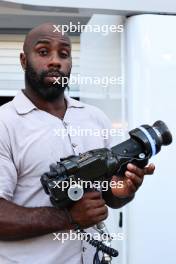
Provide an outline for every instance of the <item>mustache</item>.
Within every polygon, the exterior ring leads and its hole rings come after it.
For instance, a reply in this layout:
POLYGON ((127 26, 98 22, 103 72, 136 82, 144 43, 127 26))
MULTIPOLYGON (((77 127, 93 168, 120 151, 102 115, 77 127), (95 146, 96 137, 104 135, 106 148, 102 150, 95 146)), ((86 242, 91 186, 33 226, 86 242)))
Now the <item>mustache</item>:
POLYGON ((41 74, 41 76, 42 78, 47 77, 54 77, 52 76, 57 77, 66 77, 66 74, 63 72, 59 70, 53 69, 48 71, 43 71, 41 74))

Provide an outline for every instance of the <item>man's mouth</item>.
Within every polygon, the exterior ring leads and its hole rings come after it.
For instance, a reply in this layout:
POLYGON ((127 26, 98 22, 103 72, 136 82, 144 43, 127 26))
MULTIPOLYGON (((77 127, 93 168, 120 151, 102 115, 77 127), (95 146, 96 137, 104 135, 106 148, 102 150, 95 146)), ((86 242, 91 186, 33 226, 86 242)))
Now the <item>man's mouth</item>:
POLYGON ((58 72, 51 72, 47 74, 45 78, 46 78, 47 81, 52 82, 53 82, 53 83, 57 81, 58 83, 58 79, 59 81, 62 77, 62 75, 58 72))
POLYGON ((46 77, 56 77, 54 78, 62 77, 62 75, 58 72, 52 72, 48 73, 46 77))

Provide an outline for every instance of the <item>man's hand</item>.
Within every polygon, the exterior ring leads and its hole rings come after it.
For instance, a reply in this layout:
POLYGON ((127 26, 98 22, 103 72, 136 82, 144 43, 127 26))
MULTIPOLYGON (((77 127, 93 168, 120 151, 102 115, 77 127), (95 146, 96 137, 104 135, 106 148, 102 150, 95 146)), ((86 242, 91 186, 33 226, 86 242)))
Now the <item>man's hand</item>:
POLYGON ((70 213, 74 221, 78 224, 83 228, 91 227, 92 226, 106 219, 108 215, 108 210, 104 200, 103 201, 101 193, 97 191, 92 191, 94 192, 89 192, 85 193, 81 200, 77 201, 70 209, 70 213))
POLYGON ((116 187, 114 186, 111 188, 113 195, 120 198, 125 198, 132 197, 141 185, 143 183, 144 175, 154 174, 155 167, 154 164, 150 164, 144 168, 142 169, 141 169, 134 165, 130 163, 127 166, 127 170, 125 173, 124 177, 113 176, 111 181, 115 181, 117 183, 116 187))

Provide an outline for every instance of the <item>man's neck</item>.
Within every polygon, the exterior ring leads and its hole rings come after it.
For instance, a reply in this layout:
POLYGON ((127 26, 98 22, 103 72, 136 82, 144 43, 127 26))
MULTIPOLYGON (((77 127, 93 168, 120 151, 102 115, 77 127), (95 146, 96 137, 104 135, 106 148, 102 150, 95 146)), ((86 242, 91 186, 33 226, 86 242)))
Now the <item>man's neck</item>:
POLYGON ((25 90, 23 90, 24 94, 28 97, 37 108, 47 112, 51 114, 60 118, 61 119, 63 119, 66 111, 67 107, 66 101, 64 97, 64 92, 56 101, 50 102, 49 102, 45 100, 40 97, 29 88, 25 88, 25 90))

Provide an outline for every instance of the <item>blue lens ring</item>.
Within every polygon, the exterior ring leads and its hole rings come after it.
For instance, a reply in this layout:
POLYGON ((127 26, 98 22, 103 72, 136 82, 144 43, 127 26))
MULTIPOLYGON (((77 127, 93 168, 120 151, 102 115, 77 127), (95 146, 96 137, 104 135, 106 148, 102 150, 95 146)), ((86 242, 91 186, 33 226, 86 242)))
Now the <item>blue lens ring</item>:
POLYGON ((148 131, 143 127, 141 126, 138 128, 144 133, 148 140, 151 146, 152 154, 152 156, 156 155, 156 146, 155 142, 148 131))

